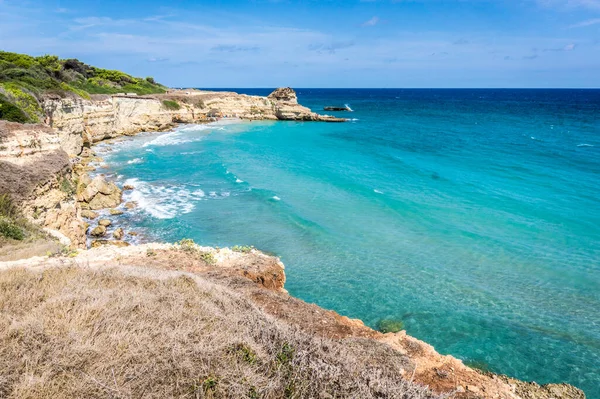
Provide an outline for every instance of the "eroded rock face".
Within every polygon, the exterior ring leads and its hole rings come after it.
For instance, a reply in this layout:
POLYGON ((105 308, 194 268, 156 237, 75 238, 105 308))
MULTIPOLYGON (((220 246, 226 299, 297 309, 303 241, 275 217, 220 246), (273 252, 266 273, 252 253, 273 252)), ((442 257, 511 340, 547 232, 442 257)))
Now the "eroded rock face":
POLYGON ((58 231, 63 234, 71 240, 71 246, 80 248, 85 247, 86 239, 86 224, 81 219, 75 204, 71 203, 61 203, 59 208, 49 210, 46 216, 44 224, 47 227, 58 231))
POLYGON ((77 198, 81 205, 82 209, 97 210, 107 208, 113 208, 117 206, 121 203, 121 198, 122 192, 114 183, 106 181, 104 177, 99 175, 94 178, 78 195, 77 198))
POLYGON ((284 88, 279 88, 273 91, 268 97, 268 98, 273 100, 277 102, 281 102, 289 104, 298 104, 296 92, 291 88, 288 87, 284 88))

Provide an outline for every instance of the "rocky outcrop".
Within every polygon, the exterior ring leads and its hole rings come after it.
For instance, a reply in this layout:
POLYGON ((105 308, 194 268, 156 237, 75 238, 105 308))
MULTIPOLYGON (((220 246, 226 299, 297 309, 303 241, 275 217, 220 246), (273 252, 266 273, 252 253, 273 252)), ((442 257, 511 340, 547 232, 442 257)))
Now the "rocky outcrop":
POLYGON ((77 194, 77 199, 79 202, 82 209, 97 210, 107 208, 113 208, 119 205, 121 202, 122 191, 112 182, 107 182, 103 176, 98 175, 77 194))
POLYGON ((58 231, 66 236, 71 242, 66 245, 80 248, 85 246, 86 242, 86 238, 85 234, 86 230, 86 224, 82 220, 78 212, 77 204, 64 202, 59 204, 59 208, 52 209, 48 211, 44 222, 44 226, 58 231))
POLYGON ((289 104, 298 104, 297 96, 296 92, 292 89, 288 87, 284 88, 279 88, 273 91, 268 97, 276 102, 284 103, 289 104))
POLYGON ((0 121, 0 194, 8 194, 21 209, 22 213, 32 222, 55 231, 68 238, 73 246, 82 246, 85 242, 85 229, 73 197, 72 169, 70 160, 66 152, 62 149, 59 135, 48 126, 40 124, 25 125, 0 121))

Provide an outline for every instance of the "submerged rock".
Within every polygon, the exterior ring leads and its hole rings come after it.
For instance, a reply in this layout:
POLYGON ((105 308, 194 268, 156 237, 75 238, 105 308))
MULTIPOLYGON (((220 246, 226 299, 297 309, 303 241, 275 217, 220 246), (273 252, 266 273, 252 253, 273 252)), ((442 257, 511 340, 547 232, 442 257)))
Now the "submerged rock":
POLYGON ((398 319, 381 319, 377 324, 377 330, 383 333, 397 333, 404 329, 403 321, 398 319))
POLYGON ((126 204, 124 205, 126 209, 133 209, 137 207, 137 203, 135 202, 126 202, 128 203, 124 203, 126 204))

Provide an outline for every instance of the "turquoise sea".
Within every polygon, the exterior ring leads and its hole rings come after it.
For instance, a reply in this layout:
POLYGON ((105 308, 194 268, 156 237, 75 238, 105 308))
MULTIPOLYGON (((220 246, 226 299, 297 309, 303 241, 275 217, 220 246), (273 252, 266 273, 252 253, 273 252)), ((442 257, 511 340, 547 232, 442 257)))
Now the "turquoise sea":
MULTIPOLYGON (((585 390, 588 398, 600 398, 600 90, 339 90, 299 89, 299 101, 319 112, 324 106, 349 104, 354 113, 336 113, 353 119, 343 124, 280 122, 233 122, 183 127, 171 132, 142 134, 113 147, 104 143, 97 147, 109 166, 103 171, 122 183, 132 183, 137 189, 126 194, 126 200, 139 202, 139 208, 120 217, 119 225, 140 233, 139 240, 176 241, 186 237, 209 246, 252 245, 280 256, 286 266, 287 288, 294 296, 375 326, 383 318, 401 319, 408 333, 472 365, 538 383, 568 382, 585 390)), ((245 93, 267 95, 271 90, 240 90, 245 93)))

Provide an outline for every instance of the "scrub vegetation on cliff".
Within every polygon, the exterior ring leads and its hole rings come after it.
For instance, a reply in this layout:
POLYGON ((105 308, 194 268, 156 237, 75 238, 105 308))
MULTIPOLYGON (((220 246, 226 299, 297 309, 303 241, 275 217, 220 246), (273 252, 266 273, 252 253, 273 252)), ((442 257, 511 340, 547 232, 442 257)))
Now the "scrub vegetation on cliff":
POLYGON ((317 336, 269 315, 231 287, 196 274, 126 267, 98 270, 87 267, 58 267, 36 272, 18 268, 0 271, 0 304, 4 310, 0 325, 0 397, 21 398, 97 398, 101 397, 194 398, 437 398, 435 394, 403 377, 400 371, 409 365, 406 357, 384 344, 367 339, 349 338, 342 341, 317 336))
POLYGON ((52 94, 60 96, 75 95, 85 98, 89 98, 91 94, 135 93, 140 95, 162 93, 166 91, 165 87, 155 82, 153 78, 137 78, 116 70, 109 70, 90 66, 76 59, 60 59, 56 56, 48 55, 37 57, 21 54, 0 51, 0 119, 23 123, 30 122, 40 122, 43 118, 44 113, 39 103, 42 96, 52 94))

